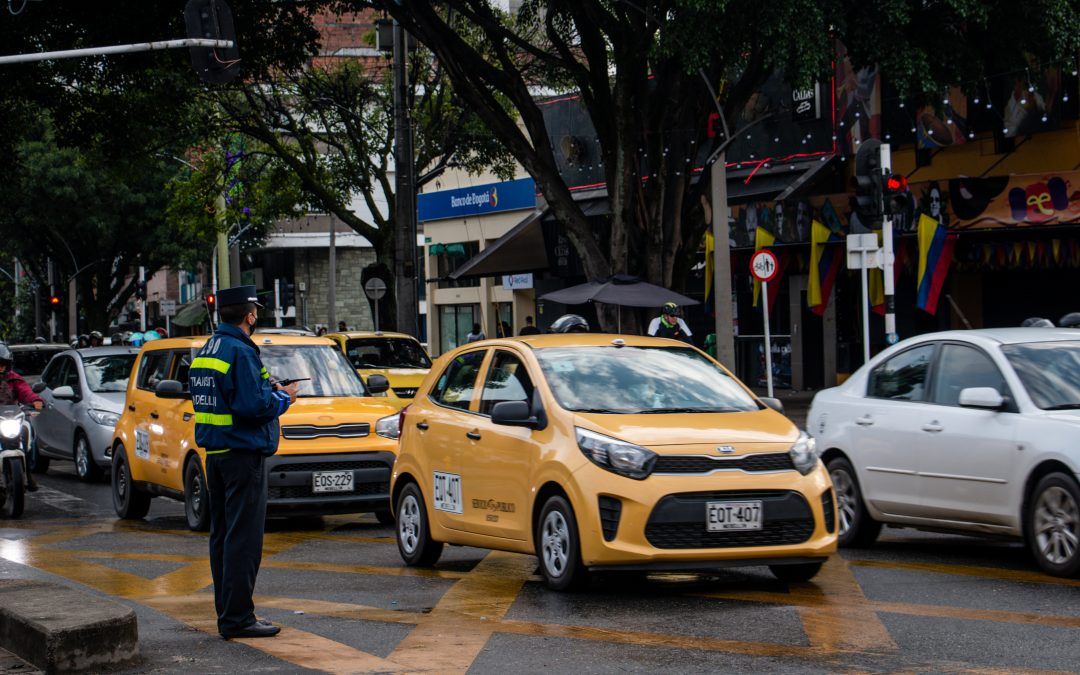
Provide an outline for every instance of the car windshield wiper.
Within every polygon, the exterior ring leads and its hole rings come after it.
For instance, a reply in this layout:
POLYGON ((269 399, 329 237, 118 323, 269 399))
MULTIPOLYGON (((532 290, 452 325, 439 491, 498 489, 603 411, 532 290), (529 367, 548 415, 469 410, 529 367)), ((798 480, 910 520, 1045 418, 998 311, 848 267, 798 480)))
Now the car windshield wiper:
POLYGON ((1054 411, 1055 410, 1061 410, 1080 409, 1080 402, 1076 403, 1070 403, 1060 404, 1044 408, 1044 410, 1054 411))
POLYGON ((635 410, 618 410, 602 408, 584 408, 582 409, 574 409, 572 412, 590 414, 635 414, 643 411, 635 410))
POLYGON ((732 407, 706 408, 696 407, 671 407, 667 408, 657 408, 638 411, 643 414, 661 414, 684 413, 711 413, 734 412, 740 411, 740 409, 732 407))

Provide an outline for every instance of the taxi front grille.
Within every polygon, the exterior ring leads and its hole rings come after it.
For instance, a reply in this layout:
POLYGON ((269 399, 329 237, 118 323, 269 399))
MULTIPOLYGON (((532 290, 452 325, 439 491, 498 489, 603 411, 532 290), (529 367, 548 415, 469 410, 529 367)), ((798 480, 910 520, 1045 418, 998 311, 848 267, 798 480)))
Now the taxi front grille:
POLYGON ((365 469, 385 469, 389 467, 387 462, 367 460, 340 460, 338 461, 328 461, 297 463, 285 463, 271 467, 270 472, 296 472, 329 471, 365 469))
POLYGON ((702 455, 659 455, 652 474, 704 474, 719 470, 741 470, 745 472, 762 472, 795 470, 789 452, 778 452, 729 457, 714 457, 702 455))
POLYGON ((369 436, 370 430, 370 423, 348 423, 343 424, 323 426, 315 425, 292 425, 282 426, 281 433, 284 438, 294 440, 308 440, 327 437, 342 438, 357 438, 369 436))
POLYGON ((400 398, 412 398, 416 396, 417 388, 413 387, 411 388, 393 388, 394 394, 400 398))
POLYGON ((389 496, 389 482, 373 482, 371 483, 357 483, 353 491, 349 492, 314 493, 310 484, 291 486, 269 486, 268 491, 268 500, 316 498, 328 497, 333 498, 355 496, 389 496))
POLYGON ((813 533, 815 523, 811 509, 802 495, 794 491, 774 490, 753 491, 718 491, 674 494, 663 497, 653 509, 645 529, 646 538, 655 548, 668 549, 723 548, 792 545, 807 541, 813 533), (761 530, 709 532, 706 528, 707 503, 711 501, 742 501, 761 500, 763 510, 763 521, 761 530))

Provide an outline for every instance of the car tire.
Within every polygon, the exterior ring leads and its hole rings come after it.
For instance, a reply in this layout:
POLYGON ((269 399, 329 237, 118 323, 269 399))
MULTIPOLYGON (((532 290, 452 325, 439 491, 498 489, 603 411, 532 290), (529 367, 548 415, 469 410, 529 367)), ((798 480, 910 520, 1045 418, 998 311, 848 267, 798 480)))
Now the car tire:
POLYGON ((558 591, 568 591, 580 588, 587 582, 588 572, 581 559, 579 534, 573 509, 567 499, 559 495, 554 495, 546 501, 541 511, 537 527, 535 541, 541 571, 549 588, 558 591))
POLYGON ((192 456, 185 466, 184 477, 184 501, 186 521, 190 530, 198 532, 204 532, 209 530, 210 522, 208 488, 204 471, 197 456, 192 456))
POLYGON ((819 573, 824 563, 824 562, 803 563, 784 565, 770 565, 769 568, 773 575, 782 581, 790 583, 808 582, 819 573))
POLYGON ((434 541, 431 537, 427 512, 421 490, 417 484, 409 483, 402 491, 398 499, 396 525, 396 538, 400 555, 407 566, 432 566, 438 561, 443 549, 443 543, 434 541))
POLYGON ((81 481, 90 483, 102 481, 103 472, 94 459, 89 442, 85 434, 81 431, 76 431, 75 435, 73 453, 73 459, 78 477, 81 481))
POLYGON ((838 536, 839 547, 869 547, 875 542, 883 525, 872 518, 866 508, 856 474, 850 462, 845 457, 836 457, 828 462, 827 467, 832 480, 837 502, 838 536))
POLYGON ((387 508, 388 509, 380 509, 374 512, 374 514, 379 524, 385 527, 391 527, 395 525, 396 520, 391 509, 387 508))
POLYGON ((141 519, 145 517, 150 507, 151 496, 139 490, 134 484, 123 444, 117 444, 113 454, 111 490, 114 509, 118 517, 125 519, 141 519))
POLYGON ((30 446, 27 456, 27 468, 31 473, 43 475, 47 473, 50 465, 50 458, 42 456, 36 438, 30 446))
POLYGON ((1047 474, 1038 483, 1032 493, 1027 510, 1026 535, 1032 552, 1041 569, 1048 574, 1061 577, 1073 577, 1080 571, 1080 487, 1074 479, 1062 472, 1047 474))

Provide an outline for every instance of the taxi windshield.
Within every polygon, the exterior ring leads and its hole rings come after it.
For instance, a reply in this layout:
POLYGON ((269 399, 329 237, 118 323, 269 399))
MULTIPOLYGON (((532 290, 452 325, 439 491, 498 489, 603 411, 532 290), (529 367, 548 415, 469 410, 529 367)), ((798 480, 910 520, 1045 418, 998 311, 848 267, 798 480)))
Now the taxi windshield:
POLYGON ((421 346, 414 340, 404 338, 376 337, 374 338, 359 338, 349 339, 346 344, 347 355, 354 368, 362 369, 379 368, 403 368, 426 369, 431 367, 431 362, 421 346))
POLYGON ((271 377, 276 380, 310 378, 310 380, 299 382, 298 397, 352 397, 368 395, 364 385, 356 372, 336 347, 328 345, 276 345, 261 347, 261 359, 271 377))
POLYGON ((573 412, 620 414, 733 412, 758 410, 759 406, 734 379, 697 351, 689 348, 669 347, 613 347, 548 348, 537 349, 535 354, 560 406, 573 412))
POLYGON ((83 362, 88 388, 95 393, 126 392, 129 378, 136 355, 132 354, 114 354, 83 358, 83 362))
POLYGON ((1001 348, 1036 406, 1044 410, 1059 410, 1080 409, 1080 341, 1041 342, 1005 345, 1001 348))

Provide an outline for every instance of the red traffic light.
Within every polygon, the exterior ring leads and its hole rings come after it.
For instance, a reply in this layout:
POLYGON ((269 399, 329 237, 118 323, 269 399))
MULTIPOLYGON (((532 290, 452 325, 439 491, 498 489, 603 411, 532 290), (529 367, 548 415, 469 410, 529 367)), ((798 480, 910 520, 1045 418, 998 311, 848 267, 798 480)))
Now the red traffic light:
POLYGON ((207 306, 211 308, 215 307, 216 303, 216 297, 214 293, 209 293, 205 295, 205 301, 207 306))
POLYGON ((49 299, 50 306, 59 306, 61 302, 59 296, 55 295, 51 295, 49 299))
POLYGON ((900 174, 891 174, 886 178, 885 188, 886 192, 894 193, 907 191, 908 187, 908 181, 906 177, 900 174))

